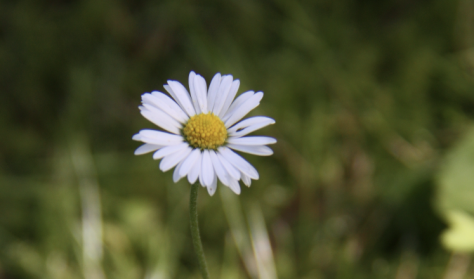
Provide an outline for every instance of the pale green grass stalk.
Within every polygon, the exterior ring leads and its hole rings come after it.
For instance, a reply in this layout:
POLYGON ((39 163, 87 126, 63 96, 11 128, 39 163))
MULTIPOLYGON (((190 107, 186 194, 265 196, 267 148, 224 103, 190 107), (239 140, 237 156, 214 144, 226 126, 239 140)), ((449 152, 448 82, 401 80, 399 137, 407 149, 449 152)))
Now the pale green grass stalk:
POLYGON ((270 242, 262 212, 258 205, 254 204, 251 208, 247 215, 249 220, 250 234, 252 245, 256 261, 259 277, 261 279, 277 279, 277 275, 274 261, 273 257, 273 253, 270 242))
POLYGON ((252 252, 252 248, 250 239, 248 233, 247 227, 245 221, 243 217, 241 205, 237 196, 228 189, 221 189, 220 193, 221 195, 222 201, 225 206, 223 206, 224 212, 230 228, 231 234, 233 238, 238 252, 250 277, 253 278, 259 278, 258 271, 255 258, 252 252))
POLYGON ((453 252, 455 253, 452 253, 446 268, 445 275, 444 273, 443 279, 458 279, 469 278, 465 276, 468 273, 469 267, 471 260, 471 256, 468 254, 463 253, 459 253, 453 252))
POLYGON ((84 140, 77 140, 72 144, 71 151, 71 156, 74 169, 79 181, 79 189, 82 208, 82 233, 83 263, 84 277, 94 279, 103 279, 105 276, 101 264, 103 253, 102 232, 101 206, 98 182, 96 176, 92 156, 85 143, 84 140))

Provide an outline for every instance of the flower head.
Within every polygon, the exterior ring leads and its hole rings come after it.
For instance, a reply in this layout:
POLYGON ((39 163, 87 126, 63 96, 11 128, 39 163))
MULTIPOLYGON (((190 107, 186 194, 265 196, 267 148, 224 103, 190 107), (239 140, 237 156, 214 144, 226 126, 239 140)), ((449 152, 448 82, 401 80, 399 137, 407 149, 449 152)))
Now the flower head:
POLYGON ((198 180, 202 186, 207 187, 208 191, 211 196, 215 193, 218 179, 236 194, 240 194, 239 180, 249 187, 252 179, 257 180, 260 176, 255 168, 233 150, 263 156, 272 155, 273 151, 265 145, 276 143, 275 138, 260 136, 246 136, 252 132, 276 122, 272 119, 262 116, 251 117, 240 121, 245 115, 258 106, 263 96, 263 92, 248 91, 243 93, 234 100, 240 84, 240 80, 233 80, 233 76, 216 74, 207 89, 205 78, 191 71, 189 77, 189 85, 190 93, 179 81, 169 80, 164 87, 171 97, 162 92, 156 91, 142 95, 142 106, 139 107, 142 115, 165 131, 145 129, 134 135, 132 139, 146 143, 136 149, 135 154, 139 155, 155 151, 153 159, 162 159, 160 163, 160 169, 165 172, 176 166, 173 176, 174 183, 186 176, 191 184, 198 180))

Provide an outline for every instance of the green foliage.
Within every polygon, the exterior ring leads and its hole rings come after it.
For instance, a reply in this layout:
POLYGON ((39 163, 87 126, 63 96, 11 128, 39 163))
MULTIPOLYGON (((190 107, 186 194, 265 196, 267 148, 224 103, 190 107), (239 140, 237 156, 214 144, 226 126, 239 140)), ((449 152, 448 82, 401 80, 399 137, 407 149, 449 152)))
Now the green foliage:
MULTIPOLYGON (((150 156, 133 156, 137 143, 130 138, 142 128, 155 128, 138 113, 141 93, 161 89, 168 78, 186 82, 189 71, 194 70, 209 80, 215 72, 228 73, 241 80, 241 91, 262 90, 266 95, 253 115, 269 115, 277 124, 258 132, 278 139, 273 157, 247 156, 261 176, 237 198, 221 185, 212 199, 203 190, 198 202, 201 232, 212 278, 220 278, 304 278, 440 278, 457 268, 449 262, 449 252, 442 248, 438 239, 446 225, 434 208, 452 225, 457 245, 470 227, 459 214, 474 214, 471 201, 472 149, 472 139, 452 148, 471 126, 474 113, 474 32, 473 3, 465 0, 445 1, 326 1, 176 0, 150 1, 38 1, 0 1, 0 231, 0 278, 200 278, 191 243, 188 220, 189 185, 184 181, 173 184, 170 173, 163 174, 150 156)), ((464 270, 466 277, 474 276, 472 268, 464 270)))
POLYGON ((453 210, 445 213, 445 217, 451 227, 443 233, 442 238, 442 242, 446 248, 458 252, 472 252, 474 249, 474 219, 468 214, 462 211, 453 210))
POLYGON ((474 250, 474 221, 473 217, 474 211, 474 171, 474 129, 471 127, 460 143, 450 151, 446 160, 442 166, 438 179, 439 184, 436 203, 438 209, 450 225, 449 229, 443 234, 443 244, 449 249, 462 252, 474 250))

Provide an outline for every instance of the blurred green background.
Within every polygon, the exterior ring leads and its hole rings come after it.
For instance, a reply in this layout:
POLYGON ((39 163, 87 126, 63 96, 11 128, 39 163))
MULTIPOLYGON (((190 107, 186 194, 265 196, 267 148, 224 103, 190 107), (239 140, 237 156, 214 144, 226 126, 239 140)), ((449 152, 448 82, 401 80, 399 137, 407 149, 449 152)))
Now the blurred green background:
POLYGON ((474 249, 474 2, 467 0, 370 0, 260 1, 242 0, 220 1, 165 0, 161 1, 23 0, 0 2, 0 279, 29 278, 200 278, 192 248, 188 220, 189 185, 184 179, 174 185, 170 172, 162 173, 150 155, 133 156, 134 149, 140 145, 130 138, 141 129, 155 127, 139 114, 140 94, 161 88, 167 79, 177 79, 187 86, 188 72, 194 70, 209 81, 217 71, 241 79, 240 91, 264 90, 265 98, 253 114, 274 117, 276 124, 257 133, 278 138, 272 157, 244 156, 260 171, 260 179, 237 196, 221 185, 212 198, 201 188, 199 200, 200 228, 212 278, 397 278, 474 278, 474 269, 469 252, 474 249))

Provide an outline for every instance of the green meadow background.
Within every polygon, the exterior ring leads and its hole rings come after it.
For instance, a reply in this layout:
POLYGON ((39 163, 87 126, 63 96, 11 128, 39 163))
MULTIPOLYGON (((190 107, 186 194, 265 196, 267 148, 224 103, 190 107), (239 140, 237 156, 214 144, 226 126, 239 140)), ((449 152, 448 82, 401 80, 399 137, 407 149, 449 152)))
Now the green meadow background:
POLYGON ((198 202, 201 233, 212 278, 241 279, 393 278, 397 279, 432 278, 457 279, 474 277, 474 263, 471 257, 474 245, 474 2, 468 0, 297 0, 236 0, 224 1, 171 0, 153 1, 37 0, 5 1, 0 1, 0 279, 39 278, 134 279, 201 278, 190 239, 188 204, 190 187, 185 178, 174 185, 171 172, 162 173, 150 154, 134 157, 133 152, 140 144, 131 140, 133 133, 155 126, 139 115, 140 95, 161 88, 169 78, 186 84, 191 69, 210 80, 215 73, 231 74, 242 82, 239 92, 263 90, 265 98, 250 115, 268 115, 277 123, 256 133, 277 138, 272 157, 245 156, 258 170, 261 178, 237 196, 221 184, 212 198, 201 187, 198 202))

